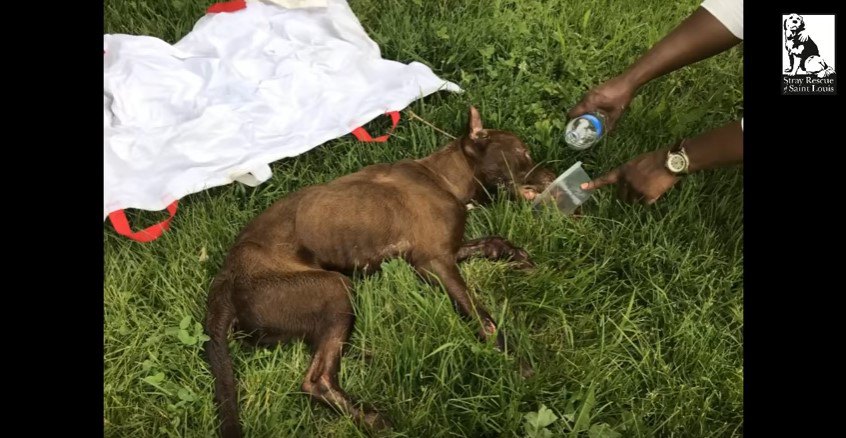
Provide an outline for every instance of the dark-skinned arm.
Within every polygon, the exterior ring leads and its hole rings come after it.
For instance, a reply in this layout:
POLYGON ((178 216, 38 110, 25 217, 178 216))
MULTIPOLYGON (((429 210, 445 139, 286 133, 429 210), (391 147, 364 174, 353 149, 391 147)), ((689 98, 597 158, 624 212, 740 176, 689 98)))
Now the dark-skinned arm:
POLYGON ((654 79, 681 68, 718 54, 738 45, 742 41, 732 34, 720 21, 704 8, 699 7, 696 11, 675 28, 622 74, 635 90, 654 79))
POLYGON ((742 164, 743 160, 743 132, 739 121, 735 121, 721 127, 704 133, 687 141, 685 145, 685 150, 689 159, 689 172, 691 173, 742 164))
MULTIPOLYGON (((595 189, 616 183, 619 197, 625 201, 652 204, 680 180, 680 177, 672 173, 665 166, 668 148, 663 148, 640 155, 590 182, 582 184, 582 189, 595 189)), ((739 120, 720 127, 684 141, 684 148, 689 160, 688 172, 691 173, 740 164, 743 160, 743 132, 739 120)))
POLYGON ((569 111, 568 116, 573 117, 599 110, 607 115, 608 131, 613 130, 617 122, 627 108, 637 90, 649 81, 683 67, 727 50, 742 41, 706 9, 700 7, 622 73, 589 91, 581 101, 569 111))

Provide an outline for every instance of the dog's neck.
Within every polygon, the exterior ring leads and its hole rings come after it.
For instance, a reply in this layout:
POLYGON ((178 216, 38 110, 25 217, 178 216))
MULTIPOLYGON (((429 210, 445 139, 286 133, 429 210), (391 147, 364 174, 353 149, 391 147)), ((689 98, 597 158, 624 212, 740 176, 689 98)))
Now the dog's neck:
POLYGON ((432 154, 416 161, 421 164, 434 174, 439 177, 445 189, 449 191, 461 204, 466 204, 476 196, 479 186, 475 177, 476 171, 475 166, 466 156, 461 149, 462 138, 459 138, 432 154))

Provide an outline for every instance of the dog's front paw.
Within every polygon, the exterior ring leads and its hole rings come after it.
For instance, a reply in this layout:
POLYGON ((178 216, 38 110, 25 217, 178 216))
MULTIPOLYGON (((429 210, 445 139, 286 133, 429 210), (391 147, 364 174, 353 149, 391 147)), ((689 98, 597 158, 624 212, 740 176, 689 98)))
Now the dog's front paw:
POLYGON ((509 255, 507 259, 510 266, 515 269, 520 270, 527 270, 534 269, 536 266, 529 256, 528 252, 521 248, 512 246, 510 248, 509 255))
POLYGON ((786 68, 784 70, 785 73, 788 73, 792 71, 792 68, 790 67, 786 68))
POLYGON ((531 270, 536 268, 535 263, 528 259, 524 259, 526 260, 515 261, 508 263, 512 268, 518 270, 531 270))
POLYGON ((504 247, 502 251, 505 255, 505 259, 509 262, 509 265, 517 269, 531 269, 535 267, 535 265, 532 261, 527 251, 504 240, 501 243, 504 247))
POLYGON ((535 265, 530 259, 529 255, 524 249, 520 248, 503 238, 499 237, 492 237, 485 240, 485 246, 484 251, 487 258, 493 260, 503 260, 508 262, 510 266, 520 269, 524 269, 533 268, 535 265))

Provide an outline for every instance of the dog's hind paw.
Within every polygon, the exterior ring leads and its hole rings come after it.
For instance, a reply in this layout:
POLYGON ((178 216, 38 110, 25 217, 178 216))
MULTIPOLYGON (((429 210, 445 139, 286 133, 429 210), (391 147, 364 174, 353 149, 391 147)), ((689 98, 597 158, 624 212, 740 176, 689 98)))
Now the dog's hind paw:
POLYGON ((524 359, 520 359, 519 362, 520 374, 523 379, 529 379, 533 377, 535 373, 533 367, 528 361, 524 359))
POLYGON ((373 432, 379 432, 394 428, 392 422, 383 415, 377 412, 367 412, 362 420, 362 424, 369 430, 373 432))
POLYGON ((835 74, 835 71, 830 67, 827 68, 817 73, 817 77, 820 78, 825 78, 831 76, 835 74))

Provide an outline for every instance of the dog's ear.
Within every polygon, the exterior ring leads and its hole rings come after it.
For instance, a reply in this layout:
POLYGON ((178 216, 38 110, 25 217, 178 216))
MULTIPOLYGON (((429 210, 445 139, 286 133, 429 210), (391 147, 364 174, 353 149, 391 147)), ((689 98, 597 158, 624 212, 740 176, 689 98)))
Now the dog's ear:
POLYGON ((479 113, 477 109, 472 105, 469 109, 468 123, 467 128, 468 137, 472 140, 477 140, 480 136, 480 134, 484 135, 484 130, 481 118, 479 113))
POLYGON ((798 27, 797 28, 797 33, 805 29, 805 25, 804 18, 805 17, 799 16, 800 23, 798 27))
POLYGON ((467 136, 470 141, 465 142, 462 146, 464 153, 471 158, 477 158, 484 149, 487 144, 488 134, 483 125, 479 112, 475 107, 471 106, 469 110, 469 114, 467 128, 467 136))

